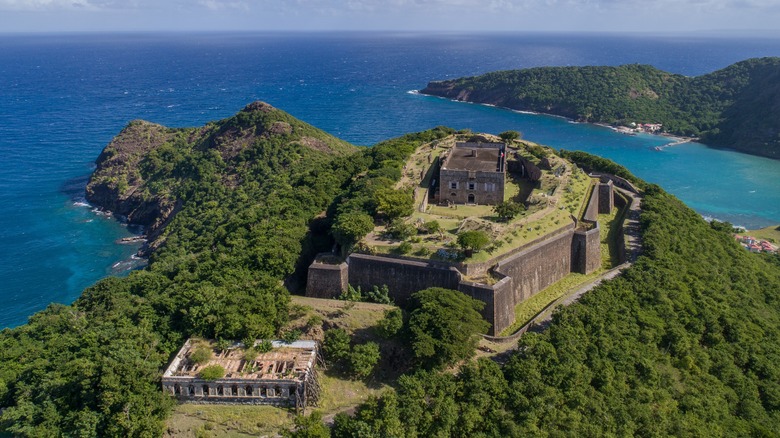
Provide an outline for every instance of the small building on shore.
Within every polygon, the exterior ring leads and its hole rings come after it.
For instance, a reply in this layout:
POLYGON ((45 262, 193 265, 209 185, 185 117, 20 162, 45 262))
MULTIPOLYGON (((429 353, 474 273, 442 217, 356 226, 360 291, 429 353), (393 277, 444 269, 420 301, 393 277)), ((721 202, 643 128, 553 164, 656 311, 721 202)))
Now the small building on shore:
POLYGON ((164 373, 162 379, 162 387, 165 392, 185 402, 223 404, 256 404, 294 407, 300 409, 315 405, 319 396, 319 388, 315 366, 317 361, 318 353, 316 341, 297 341, 290 343, 272 341, 270 351, 258 352, 254 349, 248 351, 242 343, 236 343, 220 351, 214 341, 193 338, 186 341, 164 373), (220 369, 222 376, 205 378, 200 374, 207 368, 220 369), (195 358, 200 353, 200 358, 195 358))
POLYGON ((502 143, 458 142, 444 160, 439 171, 439 204, 469 204, 496 205, 504 200, 506 165, 506 145, 502 143))

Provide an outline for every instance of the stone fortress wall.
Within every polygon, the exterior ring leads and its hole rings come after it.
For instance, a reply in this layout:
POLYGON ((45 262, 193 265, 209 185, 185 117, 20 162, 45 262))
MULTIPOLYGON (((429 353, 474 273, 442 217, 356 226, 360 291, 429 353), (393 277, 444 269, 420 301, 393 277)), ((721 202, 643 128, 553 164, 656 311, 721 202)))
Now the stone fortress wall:
MULTIPOLYGON (((470 264, 438 262, 388 255, 350 254, 345 261, 337 265, 326 265, 315 260, 309 268, 306 295, 327 298, 337 297, 345 289, 347 284, 367 290, 374 286, 387 285, 390 294, 397 304, 403 305, 414 292, 431 287, 440 287, 458 290, 485 303, 482 316, 491 323, 489 335, 496 335, 513 323, 515 306, 573 272, 586 274, 597 270, 601 264, 600 228, 598 222, 585 219, 577 224, 569 224, 497 258, 486 263, 470 264), (474 276, 489 271, 493 278, 499 280, 493 284, 482 284, 468 280, 467 275, 474 276)), ((615 203, 612 181, 595 185, 586 212, 610 212, 615 203)), ((625 204, 624 200, 618 200, 618 204, 625 204)))

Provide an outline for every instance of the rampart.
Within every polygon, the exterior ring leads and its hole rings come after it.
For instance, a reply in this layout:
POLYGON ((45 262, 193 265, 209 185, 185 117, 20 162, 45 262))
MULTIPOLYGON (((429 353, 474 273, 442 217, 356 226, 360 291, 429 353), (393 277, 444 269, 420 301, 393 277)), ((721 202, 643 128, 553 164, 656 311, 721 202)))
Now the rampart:
POLYGON ((309 266, 307 277, 307 296, 318 298, 331 298, 334 291, 343 291, 347 289, 347 272, 348 266, 345 262, 336 263, 332 261, 325 255, 321 255, 309 266))
MULTIPOLYGON (((514 309, 517 304, 529 298, 573 272, 590 273, 601 267, 600 225, 596 222, 601 198, 606 199, 608 190, 614 196, 612 183, 594 186, 585 213, 592 213, 593 221, 586 219, 575 224, 569 224, 499 257, 483 263, 469 264, 425 261, 397 256, 354 254, 347 256, 346 269, 335 270, 321 267, 316 261, 310 266, 306 296, 334 297, 347 288, 347 284, 367 290, 376 285, 386 285, 391 296, 399 305, 405 305, 410 296, 417 291, 432 287, 440 287, 457 290, 485 303, 482 316, 491 323, 490 336, 499 333, 514 322, 514 309), (469 279, 486 275, 498 280, 492 284, 479 283, 469 279), (333 278, 337 271, 340 279, 333 278)), ((609 206, 615 201, 605 200, 605 204, 609 206)))
POLYGON ((599 195, 598 208, 599 214, 609 214, 614 207, 614 190, 613 183, 610 179, 606 182, 600 182, 598 186, 598 197, 599 195))
POLYGON ((348 272, 348 283, 354 287, 360 287, 364 290, 370 289, 375 285, 386 285, 393 298, 398 304, 403 305, 414 292, 431 287, 441 287, 457 290, 461 275, 456 269, 448 264, 418 261, 386 256, 376 256, 353 253, 347 258, 348 272))

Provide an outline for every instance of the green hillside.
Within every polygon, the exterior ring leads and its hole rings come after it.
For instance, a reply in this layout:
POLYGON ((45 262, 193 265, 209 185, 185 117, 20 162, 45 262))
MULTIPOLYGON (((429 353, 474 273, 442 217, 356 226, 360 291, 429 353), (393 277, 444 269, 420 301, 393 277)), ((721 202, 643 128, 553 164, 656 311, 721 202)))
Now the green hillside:
POLYGON ((780 58, 761 58, 743 61, 709 74, 691 77, 668 73, 646 65, 627 65, 615 67, 546 67, 488 73, 484 75, 430 83, 421 93, 478 103, 486 103, 508 108, 555 114, 586 122, 597 122, 617 125, 634 123, 662 123, 665 131, 673 134, 699 137, 707 144, 726 147, 748 153, 780 159, 780 58))
MULTIPOLYGON (((738 246, 726 231, 716 230, 679 201, 656 186, 646 188, 641 220, 645 254, 623 275, 592 290, 576 304, 558 311, 550 327, 542 333, 528 333, 520 339, 519 351, 502 367, 484 359, 465 365, 458 374, 422 372, 401 378, 396 392, 361 406, 354 416, 336 416, 333 437, 370 436, 531 436, 554 437, 577 436, 776 436, 780 422, 780 260, 749 253, 738 246)), ((588 159, 588 166, 601 161, 588 159)))
POLYGON ((330 220, 321 215, 334 207, 346 192, 355 190, 358 175, 372 175, 370 169, 399 176, 406 155, 422 143, 450 133, 439 129, 400 137, 369 148, 356 148, 264 103, 255 102, 233 117, 198 128, 172 129, 142 121, 132 122, 103 150, 87 189, 90 201, 147 226, 149 265, 125 278, 110 277, 85 290, 72 306, 54 304, 31 317, 26 325, 0 332, 0 430, 19 436, 112 436, 121 437, 160 436, 174 401, 161 393, 160 373, 187 337, 194 336, 231 340, 281 337, 290 314, 288 289, 296 289, 299 277, 317 252, 331 249, 330 220))

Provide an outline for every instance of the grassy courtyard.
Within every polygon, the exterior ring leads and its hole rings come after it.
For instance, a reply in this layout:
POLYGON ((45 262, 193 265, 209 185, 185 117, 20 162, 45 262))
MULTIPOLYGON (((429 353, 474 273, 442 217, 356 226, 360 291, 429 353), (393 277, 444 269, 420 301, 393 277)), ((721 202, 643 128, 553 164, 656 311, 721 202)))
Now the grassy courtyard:
MULTIPOLYGON (((572 215, 578 215, 583 210, 592 182, 588 176, 565 160, 554 155, 548 155, 549 170, 544 170, 539 181, 531 181, 508 172, 505 185, 504 199, 526 205, 525 210, 508 222, 501 222, 492 205, 438 205, 431 203, 423 210, 425 198, 430 183, 435 177, 433 169, 437 160, 455 144, 454 137, 422 146, 411 156, 404 168, 403 176, 395 188, 414 188, 414 213, 404 221, 416 227, 428 222, 435 221, 439 223, 441 230, 435 233, 412 236, 404 241, 386 238, 384 226, 378 226, 364 241, 369 251, 381 254, 399 254, 423 259, 444 260, 456 260, 468 262, 485 262, 572 223, 572 215), (457 247, 457 236, 461 231, 483 230, 489 237, 491 242, 487 247, 465 259, 457 247)), ((520 144, 514 144, 509 150, 533 158, 520 144)))

